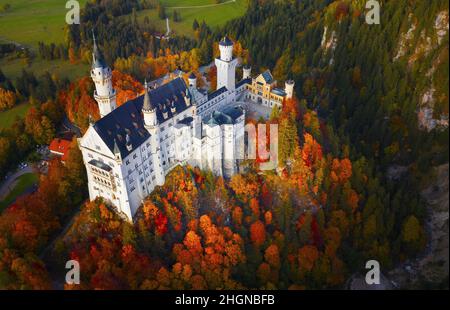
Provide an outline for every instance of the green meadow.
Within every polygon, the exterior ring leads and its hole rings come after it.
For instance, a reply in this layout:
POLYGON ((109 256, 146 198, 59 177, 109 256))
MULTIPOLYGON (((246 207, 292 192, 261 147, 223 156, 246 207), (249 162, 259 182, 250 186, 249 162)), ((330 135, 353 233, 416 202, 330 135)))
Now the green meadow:
POLYGON ((8 128, 13 124, 17 117, 18 118, 23 118, 30 107, 30 104, 26 103, 21 103, 10 109, 2 112, 0 112, 0 130, 4 128, 8 128))
POLYGON ((13 188, 12 189, 6 197, 1 201, 0 202, 0 212, 2 212, 4 208, 5 208, 15 201, 16 198, 23 194, 25 190, 26 190, 35 184, 38 183, 38 175, 33 173, 26 173, 17 178, 13 188))
MULTIPOLYGON (((67 11, 65 7, 66 1, 62 0, 0 0, 0 8, 7 3, 12 7, 5 12, 0 12, 0 42, 15 42, 32 47, 36 47, 39 41, 47 43, 63 43, 64 39, 64 28, 66 24, 65 19, 67 11)), ((87 0, 79 0, 80 5, 84 5, 87 0)))
MULTIPOLYGON (((203 20, 212 28, 223 25, 230 20, 241 16, 245 13, 247 5, 247 0, 225 1, 221 4, 216 4, 216 1, 212 0, 164 0, 160 1, 166 6, 166 13, 170 20, 170 28, 176 34, 189 36, 193 35, 192 25, 195 18, 201 23, 203 20), (175 7, 181 17, 181 21, 175 23, 172 18, 172 13, 175 7)), ((166 27, 166 21, 160 19, 156 10, 145 10, 138 12, 139 21, 141 21, 147 16, 152 24, 158 28, 163 33, 165 33, 166 27)))

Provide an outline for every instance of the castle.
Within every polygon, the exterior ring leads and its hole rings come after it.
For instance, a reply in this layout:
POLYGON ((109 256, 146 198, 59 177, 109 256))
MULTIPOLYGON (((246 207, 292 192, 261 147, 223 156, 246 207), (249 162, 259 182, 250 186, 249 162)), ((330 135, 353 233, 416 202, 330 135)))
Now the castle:
POLYGON ((93 58, 91 77, 95 84, 94 97, 98 104, 101 118, 90 126, 79 142, 87 172, 90 200, 101 197, 117 208, 117 211, 131 220, 144 199, 152 192, 155 186, 164 184, 166 175, 176 166, 185 164, 211 170, 214 174, 229 177, 239 172, 239 160, 244 159, 245 110, 240 103, 244 102, 263 105, 267 107, 281 106, 284 99, 293 97, 294 82, 287 81, 284 89, 277 88, 276 83, 268 70, 255 78, 251 78, 251 69, 247 66, 243 68, 243 79, 237 82, 235 77, 239 59, 233 58, 233 42, 225 36, 219 43, 220 57, 214 60, 217 70, 217 89, 210 93, 197 87, 196 77, 193 73, 188 77, 188 86, 180 76, 152 90, 145 82, 144 94, 117 107, 116 102, 116 93, 112 84, 112 72, 105 62, 102 54, 94 39, 93 58))

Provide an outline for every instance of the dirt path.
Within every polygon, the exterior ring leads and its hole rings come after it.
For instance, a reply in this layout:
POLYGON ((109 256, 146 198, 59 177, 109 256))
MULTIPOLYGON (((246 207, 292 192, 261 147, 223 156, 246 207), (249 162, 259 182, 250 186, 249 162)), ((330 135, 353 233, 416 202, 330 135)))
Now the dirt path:
POLYGON ((173 9, 192 9, 203 8, 214 7, 228 4, 237 2, 235 1, 237 0, 232 0, 221 3, 215 4, 204 5, 192 6, 184 6, 168 7, 166 8, 173 9))

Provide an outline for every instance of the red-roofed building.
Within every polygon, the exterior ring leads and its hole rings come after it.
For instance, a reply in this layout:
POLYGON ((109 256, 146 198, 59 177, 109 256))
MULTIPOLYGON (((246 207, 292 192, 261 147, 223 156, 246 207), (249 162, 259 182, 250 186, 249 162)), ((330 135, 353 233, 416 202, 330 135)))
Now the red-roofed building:
POLYGON ((70 140, 56 138, 51 141, 49 148, 49 151, 53 154, 61 157, 61 162, 65 162, 67 158, 68 152, 71 142, 70 140))

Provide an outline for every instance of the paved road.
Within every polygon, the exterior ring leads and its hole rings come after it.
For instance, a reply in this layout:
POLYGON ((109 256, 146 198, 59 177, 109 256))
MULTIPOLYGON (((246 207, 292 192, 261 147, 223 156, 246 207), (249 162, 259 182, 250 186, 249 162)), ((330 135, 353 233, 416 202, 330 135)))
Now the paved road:
POLYGON ((14 173, 1 183, 0 188, 0 199, 2 199, 7 196, 9 192, 13 189, 13 185, 17 178, 27 173, 32 173, 33 171, 32 167, 29 164, 29 166, 14 173))

